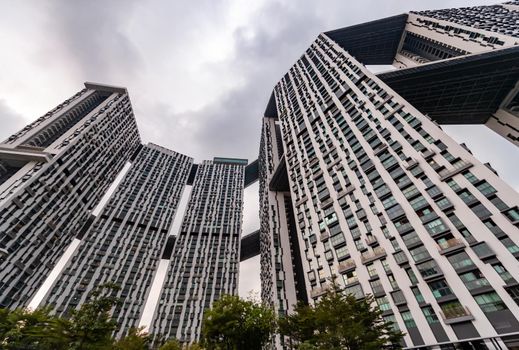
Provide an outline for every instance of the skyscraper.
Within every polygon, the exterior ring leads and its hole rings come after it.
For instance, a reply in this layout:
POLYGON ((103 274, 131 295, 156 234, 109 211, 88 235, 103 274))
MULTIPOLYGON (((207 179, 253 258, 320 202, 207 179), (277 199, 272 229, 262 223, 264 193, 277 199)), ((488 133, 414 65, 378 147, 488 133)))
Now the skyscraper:
POLYGON ((96 287, 106 283, 114 283, 121 288, 113 294, 123 302, 114 309, 112 315, 119 324, 116 336, 124 336, 131 327, 137 327, 143 311, 146 298, 168 235, 183 191, 189 176, 193 159, 186 156, 153 144, 149 144, 140 148, 131 162, 131 166, 124 178, 112 195, 106 206, 82 237, 82 241, 73 257, 55 283, 45 303, 52 306, 57 313, 64 314, 82 304, 96 287))
POLYGON ((175 337, 183 342, 198 340, 200 335, 203 311, 223 294, 238 294, 238 281, 245 167, 247 160, 227 158, 214 158, 214 161, 206 161, 196 166, 196 174, 180 232, 176 238, 169 267, 151 329, 152 333, 168 338, 175 337))
POLYGON ((0 307, 24 306, 34 294, 67 247, 87 223, 92 211, 125 163, 138 147, 140 140, 131 105, 126 89, 86 83, 84 89, 0 144, 0 307))
MULTIPOLYGON (((329 289, 333 280, 346 292, 361 298, 372 293, 385 318, 407 334, 404 339, 406 347, 450 348, 455 344, 477 348, 501 349, 519 342, 519 272, 517 260, 519 256, 519 195, 499 177, 491 167, 478 161, 467 148, 451 139, 438 124, 485 124, 517 145, 516 84, 519 78, 518 11, 517 1, 502 5, 410 13, 320 34, 276 86, 264 114, 260 158, 260 172, 262 295, 281 314, 289 310, 294 299, 316 301, 329 289), (398 70, 376 75, 368 70, 363 64, 393 64, 398 70)), ((276 339, 278 348, 283 346, 283 339, 276 339)))

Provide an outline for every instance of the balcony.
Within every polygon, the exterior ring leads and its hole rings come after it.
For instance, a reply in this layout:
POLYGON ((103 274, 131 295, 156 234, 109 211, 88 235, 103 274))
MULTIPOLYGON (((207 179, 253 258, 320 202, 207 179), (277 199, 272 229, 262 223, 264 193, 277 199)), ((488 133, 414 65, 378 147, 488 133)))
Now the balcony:
POLYGON ((329 239, 330 235, 329 232, 323 232, 322 234, 321 232, 320 238, 321 242, 323 242, 329 239))
POLYGON ((311 294, 310 292, 312 298, 317 298, 327 293, 331 288, 331 286, 327 284, 324 284, 320 287, 316 287, 311 290, 311 294))
POLYGON ((370 251, 362 253, 361 258, 362 263, 365 264, 369 262, 373 261, 386 256, 386 252, 384 248, 380 247, 376 247, 370 253, 370 251))
POLYGON ((416 166, 417 164, 418 166, 418 162, 416 160, 412 159, 411 159, 407 161, 406 161, 405 165, 405 169, 408 170, 409 170, 416 166))
POLYGON ((449 307, 448 309, 444 309, 440 312, 445 324, 449 324, 465 322, 469 321, 474 319, 474 317, 471 313, 468 308, 461 305, 454 307, 449 307))
POLYGON ((456 163, 455 163, 454 167, 450 169, 447 169, 443 170, 439 173, 441 181, 444 181, 449 179, 453 176, 463 171, 472 167, 472 163, 471 163, 467 161, 460 161, 456 163))
POLYGON ((368 246, 372 246, 379 243, 378 242, 378 241, 376 237, 374 236, 368 236, 365 241, 368 246))
POLYGON ((460 239, 456 238, 453 238, 438 244, 440 254, 444 255, 464 248, 465 247, 465 243, 460 239))
POLYGON ((345 273, 355 269, 356 268, 356 264, 354 260, 350 259, 346 260, 346 261, 339 263, 338 268, 338 272, 341 273, 345 273))

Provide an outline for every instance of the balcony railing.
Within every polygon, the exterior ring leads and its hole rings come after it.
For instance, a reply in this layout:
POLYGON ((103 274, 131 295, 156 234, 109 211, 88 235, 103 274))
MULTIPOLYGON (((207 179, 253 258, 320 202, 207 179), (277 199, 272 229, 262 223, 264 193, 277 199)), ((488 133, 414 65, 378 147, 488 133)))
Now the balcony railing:
POLYGON ((439 173, 440 177, 442 181, 446 180, 455 175, 471 167, 472 167, 472 163, 471 163, 467 161, 460 161, 456 163, 455 163, 453 168, 444 170, 439 173))
POLYGON ((350 259, 346 260, 346 261, 339 263, 338 268, 338 272, 341 273, 342 273, 355 269, 356 265, 355 261, 350 259))
POLYGON ((361 262, 365 263, 378 259, 384 256, 386 256, 386 252, 384 248, 380 247, 377 247, 372 250, 374 251, 362 253, 361 258, 361 262))
POLYGON ((367 245, 370 246, 375 244, 379 242, 378 241, 376 237, 374 236, 370 236, 365 240, 367 245))
POLYGON ((456 307, 450 307, 447 309, 442 309, 441 314, 446 324, 461 322, 465 322, 469 320, 474 319, 474 317, 471 313, 467 307, 460 305, 456 307))
POLYGON ((452 238, 444 242, 442 242, 438 244, 440 253, 444 254, 443 253, 465 247, 465 243, 460 239, 456 238, 452 238))
POLYGON ((321 232, 320 239, 323 242, 327 240, 328 240, 329 236, 330 236, 329 232, 323 232, 322 234, 321 232))
POLYGON ((321 287, 316 287, 311 290, 311 294, 310 292, 312 298, 316 298, 325 294, 331 289, 330 285, 324 284, 325 285, 321 285, 321 287))

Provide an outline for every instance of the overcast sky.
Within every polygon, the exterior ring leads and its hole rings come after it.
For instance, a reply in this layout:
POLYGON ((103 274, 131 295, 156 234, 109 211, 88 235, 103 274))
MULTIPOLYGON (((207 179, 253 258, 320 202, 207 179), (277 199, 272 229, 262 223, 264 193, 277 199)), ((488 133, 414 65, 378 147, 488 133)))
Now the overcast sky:
MULTIPOLYGON (((84 80, 123 86, 128 88, 142 137, 145 142, 151 141, 194 157, 198 161, 218 156, 256 159, 259 145, 260 119, 273 86, 317 36, 321 32, 412 10, 495 3, 487 0, 429 0, 295 1, 257 0, 253 1, 217 0, 183 1, 160 0, 140 1, 128 0, 114 1, 100 0, 78 1, 22 1, 0 0, 0 70, 0 139, 4 138, 43 114, 82 88, 84 80)), ((502 161, 516 150, 498 140, 492 145, 494 153, 484 154, 498 170, 502 162, 504 177, 513 165, 502 161)), ((241 290, 259 289, 257 274, 258 262, 256 258, 243 267, 241 290)), ((245 213, 245 233, 257 226, 257 194, 247 189, 247 209, 245 213)), ((475 132, 455 128, 450 130, 457 138, 470 136, 475 132)), ((486 148, 479 137, 472 146, 486 148)), ((478 133, 489 134, 478 126, 478 133)), ((509 182, 518 180, 511 173, 509 182)))

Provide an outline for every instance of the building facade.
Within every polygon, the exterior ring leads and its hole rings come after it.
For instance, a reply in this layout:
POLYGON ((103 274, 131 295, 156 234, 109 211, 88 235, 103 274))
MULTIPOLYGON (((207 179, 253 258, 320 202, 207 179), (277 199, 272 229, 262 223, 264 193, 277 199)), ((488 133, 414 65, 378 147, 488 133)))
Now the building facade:
POLYGON ((38 289, 67 247, 87 223, 92 211, 123 166, 141 143, 131 105, 126 89, 86 83, 84 89, 0 144, 0 307, 14 307, 25 306, 38 289))
POLYGON ((122 302, 114 308, 112 315, 118 323, 117 337, 124 336, 130 328, 137 327, 143 311, 145 302, 167 238, 194 160, 186 156, 153 144, 140 147, 134 158, 128 171, 103 210, 81 237, 82 241, 74 255, 58 278, 44 303, 53 307, 54 311, 63 315, 81 305, 97 287, 107 283, 115 283, 120 289, 111 295, 120 298, 122 302))
POLYGON ((156 337, 167 338, 174 337, 183 342, 199 341, 204 310, 210 307, 214 301, 224 294, 236 295, 238 291, 238 280, 245 166, 248 160, 224 158, 214 158, 214 161, 205 161, 197 167, 190 196, 179 234, 176 237, 169 267, 152 324, 151 331, 156 337))
POLYGON ((455 344, 480 349, 502 349, 519 345, 519 263, 519 195, 501 179, 488 164, 482 164, 468 150, 444 133, 438 123, 464 124, 486 124, 510 141, 517 144, 517 117, 514 112, 519 57, 517 48, 519 12, 514 4, 412 13, 324 33, 318 37, 275 87, 264 116, 260 157, 260 208, 261 221, 262 297, 281 314, 291 309, 287 302, 305 297, 298 280, 302 275, 308 300, 311 304, 324 295, 334 281, 359 298, 372 293, 385 318, 405 333, 404 341, 407 348, 451 349, 455 344), (399 70, 375 75, 364 64, 393 64, 399 70), (293 210, 295 233, 290 232, 290 212, 283 209, 283 202, 288 200, 293 210), (302 273, 290 262, 295 260, 302 265, 302 273), (287 244, 295 234, 298 244, 287 244))

